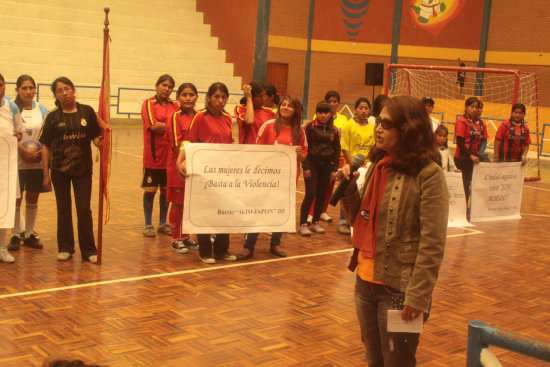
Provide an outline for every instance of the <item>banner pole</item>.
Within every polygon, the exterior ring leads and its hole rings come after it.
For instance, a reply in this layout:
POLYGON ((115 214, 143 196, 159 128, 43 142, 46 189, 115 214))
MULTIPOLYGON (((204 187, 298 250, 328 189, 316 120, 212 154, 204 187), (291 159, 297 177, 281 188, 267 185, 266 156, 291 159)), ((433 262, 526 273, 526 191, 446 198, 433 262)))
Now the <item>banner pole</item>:
MULTIPOLYGON (((110 144, 104 140, 101 150, 100 168, 99 189, 98 219, 98 244, 97 242, 98 259, 97 264, 101 266, 102 260, 102 252, 103 220, 103 210, 105 186, 104 169, 104 161, 103 156, 104 154, 105 144, 110 144)), ((105 14, 104 27, 103 61, 102 90, 105 86, 105 77, 108 72, 106 62, 108 42, 109 42, 109 24, 108 15, 110 10, 107 6, 104 10, 105 14)), ((104 93, 100 94, 100 98, 105 97, 105 92, 110 96, 110 91, 102 91, 104 93)), ((110 125, 110 121, 105 121, 102 125, 106 124, 110 125)), ((110 108, 110 104, 109 106, 104 106, 104 108, 110 108)), ((101 127, 105 129, 105 126, 101 127)))

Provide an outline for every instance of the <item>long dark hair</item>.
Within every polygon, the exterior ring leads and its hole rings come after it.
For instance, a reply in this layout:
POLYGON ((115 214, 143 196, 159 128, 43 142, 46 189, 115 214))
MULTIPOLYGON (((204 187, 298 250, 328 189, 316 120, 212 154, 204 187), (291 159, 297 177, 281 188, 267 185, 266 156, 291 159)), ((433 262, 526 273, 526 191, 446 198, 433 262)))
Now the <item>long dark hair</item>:
POLYGON ((264 85, 266 94, 271 97, 272 96, 274 97, 273 101, 275 105, 277 105, 278 106, 280 102, 280 99, 277 93, 277 91, 276 87, 272 84, 267 83, 267 84, 264 85))
MULTIPOLYGON (((36 83, 34 79, 30 76, 25 74, 20 76, 19 76, 16 82, 16 88, 18 89, 21 87, 22 83, 29 80, 36 89, 36 83)), ((18 92, 14 102, 18 107, 20 111, 23 111, 23 102, 20 97, 18 92)))
POLYGON ((372 116, 377 117, 379 116, 386 102, 389 98, 389 97, 383 94, 381 94, 377 96, 373 102, 373 105, 371 113, 372 116))
POLYGON ((288 101, 290 106, 294 108, 294 115, 291 122, 292 138, 293 144, 298 145, 300 144, 302 133, 302 127, 301 127, 303 107, 301 103, 298 99, 288 95, 282 98, 278 109, 275 117, 274 128, 278 137, 282 127, 282 120, 280 110, 280 106, 284 101, 288 101))
MULTIPOLYGON (((64 76, 56 78, 51 85, 51 90, 55 97, 55 92, 57 87, 57 83, 59 83, 60 82, 70 86, 71 88, 75 89, 74 83, 68 78, 64 76)), ((56 106, 61 107, 61 104, 57 98, 56 97, 55 104, 56 106)))
POLYGON ((210 104, 209 106, 208 98, 210 97, 218 91, 220 91, 228 96, 229 96, 229 92, 227 87, 224 83, 218 82, 214 82, 216 83, 211 84, 206 94, 205 101, 205 107, 210 110, 210 104))
POLYGON ((175 81, 173 77, 171 75, 167 74, 163 74, 158 78, 156 84, 155 82, 155 86, 157 86, 165 81, 169 81, 172 85, 172 88, 175 87, 175 81))
MULTIPOLYGON (((393 127, 397 129, 399 133, 399 139, 395 147, 396 158, 392 160, 391 167, 399 172, 410 175, 416 175, 432 160, 441 166, 441 158, 436 146, 435 139, 430 120, 425 110, 423 103, 417 98, 410 96, 397 96, 387 100, 384 106, 390 116, 393 123, 393 127)), ((386 152, 374 146, 369 153, 369 158, 372 162, 376 162, 385 156, 386 152)))

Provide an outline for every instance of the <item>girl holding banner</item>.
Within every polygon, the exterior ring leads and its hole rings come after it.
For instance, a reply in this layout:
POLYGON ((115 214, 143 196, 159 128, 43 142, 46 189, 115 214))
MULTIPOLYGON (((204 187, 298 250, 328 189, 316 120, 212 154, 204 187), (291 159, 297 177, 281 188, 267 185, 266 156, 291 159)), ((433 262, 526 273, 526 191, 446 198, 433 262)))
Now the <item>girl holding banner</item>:
MULTIPOLYGON (((176 164, 179 175, 184 179, 187 175, 185 156, 185 142, 196 143, 233 144, 232 128, 233 124, 231 117, 224 109, 229 96, 229 92, 225 84, 218 82, 211 85, 208 90, 206 96, 205 108, 197 113, 193 119, 190 126, 189 131, 182 144, 176 164)), ((206 264, 214 264, 217 259, 229 261, 234 261, 238 258, 228 252, 229 246, 229 234, 225 233, 218 233, 212 245, 210 234, 198 234, 197 237, 199 244, 199 255, 202 262, 206 264)))
POLYGON ((525 105, 518 103, 513 106, 510 119, 503 122, 499 127, 495 136, 494 153, 494 162, 522 162, 522 166, 526 164, 527 160, 527 155, 531 142, 529 130, 524 120, 526 110, 525 105))
MULTIPOLYGON (((297 183, 300 174, 299 165, 306 157, 307 153, 307 145, 304 131, 301 127, 302 112, 303 108, 299 100, 290 96, 285 96, 281 101, 274 120, 270 120, 264 123, 258 134, 257 144, 268 145, 274 145, 281 144, 285 145, 296 146, 296 150, 298 166, 296 181, 297 183)), ((237 260, 242 260, 252 258, 259 233, 248 233, 245 242, 243 252, 237 256, 237 260)), ((271 237, 270 248, 269 252, 276 256, 282 257, 286 257, 286 253, 279 248, 283 232, 274 232, 271 237)))
POLYGON ((180 108, 174 112, 172 116, 166 124, 166 128, 165 137, 169 143, 171 148, 168 153, 167 164, 167 189, 166 200, 172 204, 169 215, 169 219, 172 236, 172 249, 179 253, 187 253, 190 248, 196 249, 199 245, 191 239, 189 234, 181 234, 183 211, 183 205, 185 189, 185 182, 179 177, 176 166, 177 159, 181 145, 188 131, 192 120, 196 113, 195 106, 198 97, 198 93, 194 84, 190 83, 184 83, 179 86, 177 93, 177 98, 180 108))
POLYGON ((463 183, 466 201, 468 202, 470 195, 470 188, 474 165, 480 163, 479 153, 481 148, 485 144, 488 137, 487 129, 484 122, 480 118, 482 107, 482 102, 476 97, 470 97, 465 102, 465 111, 464 115, 459 117, 455 123, 456 149, 454 159, 457 168, 462 171, 463 183))
MULTIPOLYGON (((359 193, 356 183, 358 173, 354 174, 342 204, 354 226, 352 241, 354 250, 349 269, 358 271, 355 289, 355 303, 361 331, 361 337, 366 349, 366 358, 369 366, 414 366, 416 362, 415 355, 419 339, 419 332, 388 332, 388 310, 401 310, 400 317, 404 325, 420 317, 426 322, 431 307, 432 295, 444 254, 449 203, 449 197, 444 174, 440 166, 440 156, 436 148, 431 123, 420 100, 409 96, 398 96, 388 100, 376 122, 376 145, 369 153, 369 160, 374 163, 369 166, 364 187, 359 193)), ((343 169, 344 176, 349 179, 350 169, 348 164, 343 169)))

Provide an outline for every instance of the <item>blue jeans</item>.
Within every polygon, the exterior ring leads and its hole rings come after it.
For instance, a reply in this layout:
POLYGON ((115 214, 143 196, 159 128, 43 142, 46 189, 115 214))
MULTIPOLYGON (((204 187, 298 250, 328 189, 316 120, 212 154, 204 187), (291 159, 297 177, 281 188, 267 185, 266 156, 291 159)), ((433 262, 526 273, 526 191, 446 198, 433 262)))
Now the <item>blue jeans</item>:
MULTIPOLYGON (((259 233, 248 233, 244 244, 244 248, 248 249, 251 253, 252 254, 253 254, 259 233)), ((280 245, 282 236, 284 234, 281 232, 273 232, 271 238, 270 245, 271 247, 280 245)))
POLYGON ((419 341, 419 333, 387 333, 387 315, 388 309, 393 309, 392 304, 397 299, 402 299, 404 294, 389 287, 378 284, 367 282, 357 276, 355 291, 355 300, 357 316, 360 324, 361 338, 366 350, 366 359, 369 367, 403 367, 416 366, 415 354, 419 341))

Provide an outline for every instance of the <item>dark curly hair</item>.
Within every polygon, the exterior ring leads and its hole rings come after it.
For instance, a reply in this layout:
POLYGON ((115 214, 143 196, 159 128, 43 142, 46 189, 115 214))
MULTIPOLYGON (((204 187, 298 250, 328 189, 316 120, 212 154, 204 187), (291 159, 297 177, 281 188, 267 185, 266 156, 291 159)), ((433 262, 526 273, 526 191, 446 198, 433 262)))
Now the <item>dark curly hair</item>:
MULTIPOLYGON (((417 98, 409 96, 397 96, 387 100, 384 107, 390 116, 393 123, 393 127, 399 131, 399 140, 395 147, 396 158, 392 161, 391 165, 393 169, 401 173, 411 175, 416 175, 432 160, 441 166, 441 158, 436 146, 434 135, 429 117, 422 102, 417 98)), ((376 162, 384 157, 387 153, 375 146, 369 153, 369 158, 372 162, 376 162)))

